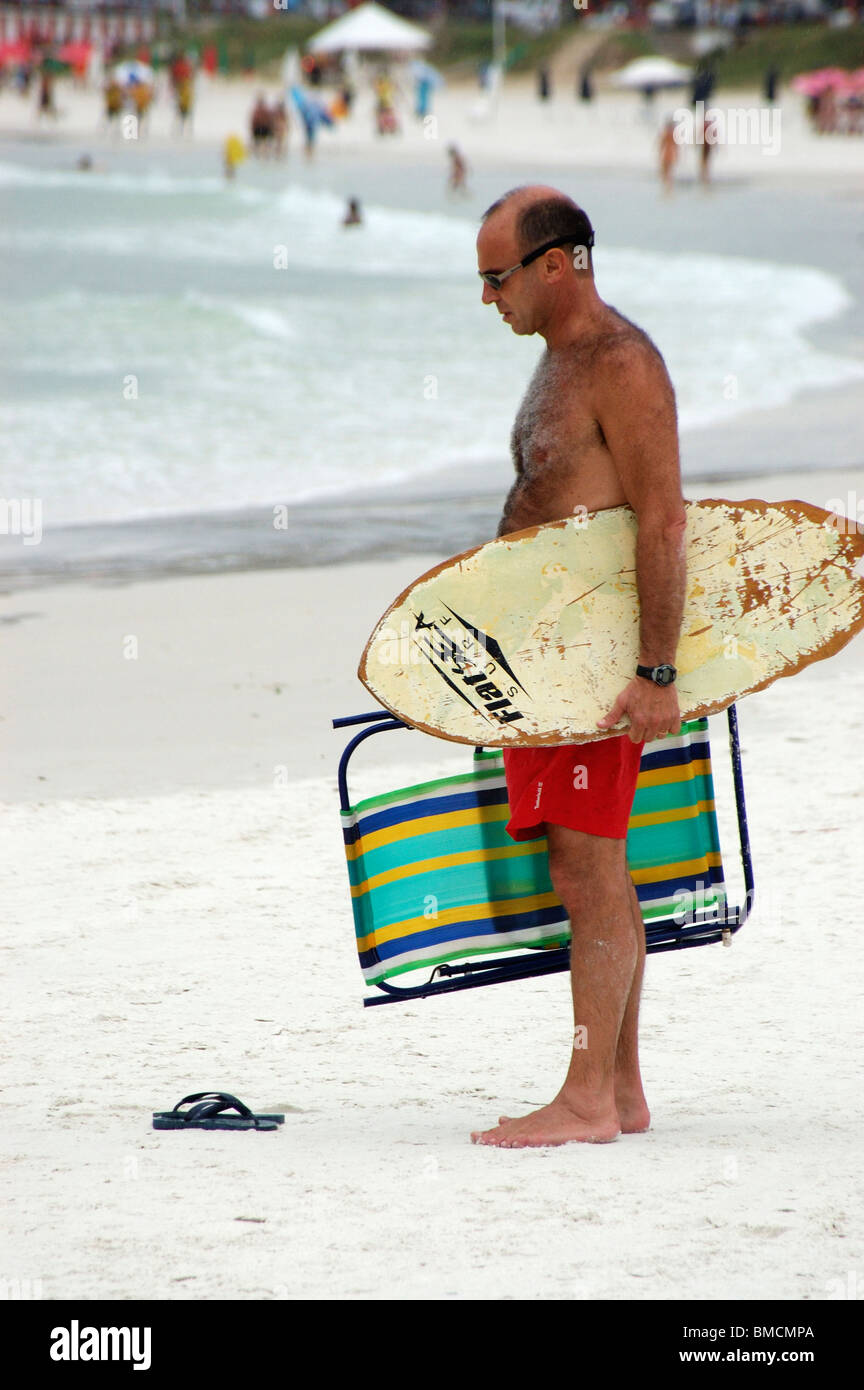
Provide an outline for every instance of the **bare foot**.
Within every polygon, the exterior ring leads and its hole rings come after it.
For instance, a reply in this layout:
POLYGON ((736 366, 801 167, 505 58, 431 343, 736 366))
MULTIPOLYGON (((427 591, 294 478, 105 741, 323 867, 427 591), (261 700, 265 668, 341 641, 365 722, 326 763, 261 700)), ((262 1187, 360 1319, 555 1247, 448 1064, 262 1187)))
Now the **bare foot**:
MULTIPOLYGON (((616 1109, 622 1134, 639 1133, 645 1133, 650 1127, 650 1112, 644 1094, 625 1098, 616 1093, 616 1109)), ((503 1114, 499 1119, 499 1128, 517 1123, 513 1118, 503 1114)))
POLYGON ((614 1141, 620 1132, 620 1125, 614 1109, 600 1112, 590 1118, 580 1114, 559 1095, 553 1102, 524 1117, 517 1119, 503 1119, 494 1130, 472 1132, 472 1143, 511 1148, 550 1146, 574 1142, 604 1143, 614 1141))
POLYGON ((643 1094, 629 1098, 619 1097, 616 1093, 616 1107, 621 1126, 621 1132, 626 1134, 646 1132, 650 1126, 650 1113, 643 1094))
POLYGON ((638 1070, 635 1075, 616 1074, 614 1085, 616 1107, 621 1124, 622 1133, 642 1133, 648 1130, 650 1123, 650 1114, 638 1070))

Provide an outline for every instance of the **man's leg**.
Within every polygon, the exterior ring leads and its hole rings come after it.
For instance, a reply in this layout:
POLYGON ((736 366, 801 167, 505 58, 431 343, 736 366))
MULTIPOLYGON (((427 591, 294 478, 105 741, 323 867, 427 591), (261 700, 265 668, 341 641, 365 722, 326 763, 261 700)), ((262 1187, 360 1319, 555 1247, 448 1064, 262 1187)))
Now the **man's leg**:
POLYGON ((614 1092, 617 1073, 633 1096, 635 1035, 638 1019, 638 997, 631 1003, 639 956, 634 929, 632 886, 626 871, 625 840, 588 834, 548 823, 549 865, 553 885, 571 920, 571 980, 574 1015, 574 1043, 565 1080, 553 1102, 521 1119, 506 1120, 495 1129, 471 1134, 474 1142, 509 1147, 552 1145, 575 1141, 603 1143, 616 1138, 621 1129, 614 1092), (626 1016, 629 1032, 619 1071, 617 1050, 626 1016))
MULTIPOLYGON (((639 1060, 638 1038, 639 1009, 646 954, 644 926, 634 886, 627 872, 627 887, 630 898, 637 951, 636 967, 623 1019, 616 1052, 614 1084, 615 1102, 622 1133, 643 1133, 650 1127, 650 1115, 642 1084, 639 1060)), ((511 1117, 500 1116, 499 1125, 509 1121, 511 1117)))
POLYGON ((642 1084, 639 1061, 638 1039, 639 1008, 646 953, 644 925, 635 890, 630 875, 626 873, 637 951, 636 966, 619 1037, 615 1063, 615 1086, 616 1106, 623 1133, 639 1133, 649 1129, 650 1116, 642 1084))

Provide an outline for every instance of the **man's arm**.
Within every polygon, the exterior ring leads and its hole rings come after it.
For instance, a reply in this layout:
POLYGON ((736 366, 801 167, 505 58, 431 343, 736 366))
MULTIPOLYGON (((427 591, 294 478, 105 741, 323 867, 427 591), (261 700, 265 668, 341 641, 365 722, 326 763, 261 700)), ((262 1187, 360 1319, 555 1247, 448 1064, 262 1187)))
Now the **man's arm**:
MULTIPOLYGON (((674 391, 661 358, 644 343, 630 341, 611 348, 598 368, 595 391, 595 411, 627 500, 636 514, 638 525, 636 559, 637 582, 640 604, 640 665, 674 664, 680 632, 686 588, 685 533, 686 523, 681 486, 674 391)), ((680 728, 680 713, 675 686, 659 687, 635 674, 599 727, 613 727, 626 714, 630 721, 629 735, 633 741, 649 740, 680 728)))

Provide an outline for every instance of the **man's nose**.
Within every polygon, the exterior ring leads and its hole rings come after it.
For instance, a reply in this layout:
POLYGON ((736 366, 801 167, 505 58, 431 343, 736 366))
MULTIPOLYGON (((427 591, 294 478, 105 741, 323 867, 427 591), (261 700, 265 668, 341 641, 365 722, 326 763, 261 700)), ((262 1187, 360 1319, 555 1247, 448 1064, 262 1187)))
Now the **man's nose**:
POLYGON ((490 304, 496 302, 496 298, 500 292, 492 289, 485 281, 482 284, 482 290, 481 301, 485 304, 490 304))

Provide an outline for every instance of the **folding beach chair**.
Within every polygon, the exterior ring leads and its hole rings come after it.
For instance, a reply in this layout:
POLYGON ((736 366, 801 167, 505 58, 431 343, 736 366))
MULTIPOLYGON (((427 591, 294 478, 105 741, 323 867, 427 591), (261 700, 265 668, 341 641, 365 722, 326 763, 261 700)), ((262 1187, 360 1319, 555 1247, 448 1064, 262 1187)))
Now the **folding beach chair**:
MULTIPOLYGON (((338 766, 341 815, 360 964, 366 982, 379 992, 363 999, 366 1006, 441 993, 569 969, 569 920, 550 883, 546 837, 515 843, 505 831, 509 810, 501 750, 476 749, 469 772, 407 787, 350 804, 347 780, 349 760, 359 744, 377 733, 410 727, 385 711, 334 719, 333 726, 368 725, 348 742, 338 766), (394 979, 413 974, 413 979, 394 985, 394 979)), ((641 907, 649 953, 729 941, 747 919, 753 899, 753 881, 735 706, 727 710, 731 762, 745 898, 733 907, 727 899, 715 805, 707 718, 685 722, 680 733, 645 745, 627 836, 627 861, 641 907)))

